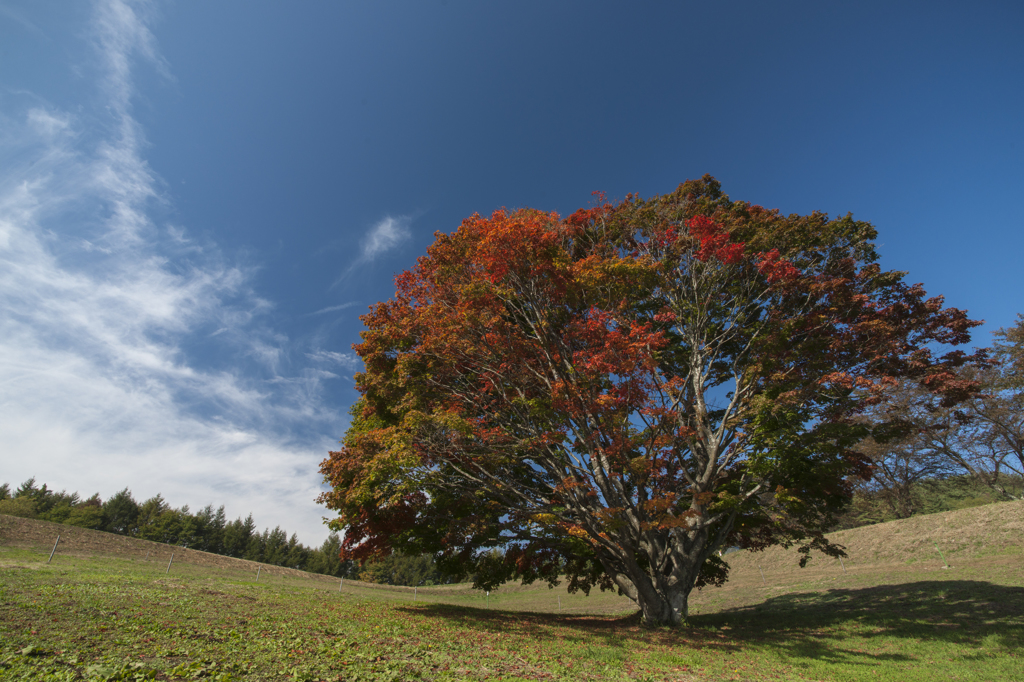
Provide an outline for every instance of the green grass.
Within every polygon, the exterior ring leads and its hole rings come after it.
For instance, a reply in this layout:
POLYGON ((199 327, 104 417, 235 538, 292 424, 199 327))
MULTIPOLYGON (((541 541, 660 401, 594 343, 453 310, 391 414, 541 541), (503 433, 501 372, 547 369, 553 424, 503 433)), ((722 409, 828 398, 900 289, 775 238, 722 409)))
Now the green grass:
POLYGON ((421 589, 415 603, 409 591, 370 589, 319 579, 262 578, 257 584, 252 575, 180 564, 165 575, 166 564, 119 558, 58 556, 47 566, 47 551, 0 547, 0 679, 63 680, 88 679, 329 680, 618 680, 749 680, 1015 680, 1024 668, 1024 582, 1019 561, 985 562, 942 570, 900 566, 897 573, 793 573, 789 584, 769 573, 769 585, 748 581, 698 594, 690 628, 645 629, 613 594, 569 597, 559 590, 504 588, 487 598, 460 588, 421 589), (605 615, 580 615, 588 602, 605 615), (565 612, 559 614, 554 604, 561 593, 565 612))

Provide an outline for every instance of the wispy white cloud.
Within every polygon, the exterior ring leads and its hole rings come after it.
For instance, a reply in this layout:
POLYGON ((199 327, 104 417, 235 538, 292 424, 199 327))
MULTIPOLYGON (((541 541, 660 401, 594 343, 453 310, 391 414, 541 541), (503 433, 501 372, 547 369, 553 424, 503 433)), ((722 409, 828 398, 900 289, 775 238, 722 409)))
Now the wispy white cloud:
POLYGON ((393 249, 408 239, 411 235, 409 228, 409 219, 405 217, 394 217, 388 216, 383 219, 373 226, 364 237, 360 259, 365 263, 373 260, 382 253, 393 249))
POLYGON ((371 263, 381 255, 398 247, 411 237, 410 223, 412 219, 408 216, 387 216, 371 227, 364 236, 361 243, 360 255, 342 274, 332 285, 332 288, 344 280, 359 267, 371 263))
POLYGON ((342 310, 358 305, 356 302, 348 302, 343 304, 332 306, 326 307, 308 314, 309 315, 318 315, 342 310))
POLYGON ((327 364, 339 365, 347 369, 355 369, 359 367, 361 362, 355 354, 337 352, 333 351, 318 350, 312 353, 306 353, 307 357, 316 362, 327 364))
POLYGON ((34 475, 53 486, 108 495, 127 485, 141 498, 160 492, 174 504, 226 503, 229 514, 255 513, 258 523, 283 526, 313 543, 325 535, 314 499, 319 491, 317 465, 343 428, 343 419, 322 404, 323 382, 337 377, 318 355, 310 368, 295 364, 289 338, 271 329, 265 319, 273 305, 251 290, 251 271, 230 262, 212 245, 196 246, 181 226, 163 228, 151 219, 153 206, 165 201, 158 178, 143 157, 145 135, 131 113, 133 69, 141 62, 167 72, 147 23, 155 10, 151 3, 100 0, 90 30, 103 75, 98 85, 109 124, 100 130, 83 128, 85 119, 34 100, 30 108, 0 112, 0 236, 0 444, 4 457, 0 478, 15 483, 34 475), (221 352, 208 355, 194 350, 203 344, 218 343, 221 352), (212 356, 237 358, 225 364, 209 360, 212 356))
POLYGON ((37 108, 33 108, 28 111, 27 118, 27 122, 31 130, 44 139, 52 139, 58 135, 69 131, 71 124, 71 117, 63 113, 53 113, 37 108))

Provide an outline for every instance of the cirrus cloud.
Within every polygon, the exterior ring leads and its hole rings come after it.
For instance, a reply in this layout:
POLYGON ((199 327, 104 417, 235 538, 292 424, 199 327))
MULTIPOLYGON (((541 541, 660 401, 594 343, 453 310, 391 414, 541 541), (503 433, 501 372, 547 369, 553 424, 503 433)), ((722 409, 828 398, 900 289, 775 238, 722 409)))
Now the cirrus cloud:
POLYGON ((0 118, 0 237, 0 445, 4 455, 2 479, 15 484, 33 475, 54 487, 107 496, 127 485, 139 499, 161 493, 174 505, 226 504, 229 516, 254 512, 258 523, 299 532, 304 542, 316 542, 326 535, 314 499, 321 488, 316 467, 345 420, 321 403, 321 383, 338 376, 326 369, 293 362, 294 344, 265 320, 273 305, 252 290, 252 271, 232 262, 214 246, 195 247, 182 226, 162 226, 151 217, 166 200, 158 177, 143 156, 145 134, 132 115, 133 71, 142 64, 169 73, 148 26, 154 7, 150 2, 97 1, 88 34, 99 69, 100 113, 88 118, 32 100, 21 108, 9 97, 0 118), (217 353, 200 352, 203 345, 217 344, 217 353))
POLYGON ((410 228, 412 218, 408 216, 386 216, 371 227, 365 234, 361 242, 361 249, 359 257, 353 262, 333 284, 331 288, 337 286, 359 267, 371 263, 381 255, 398 247, 410 239, 412 235, 410 228))

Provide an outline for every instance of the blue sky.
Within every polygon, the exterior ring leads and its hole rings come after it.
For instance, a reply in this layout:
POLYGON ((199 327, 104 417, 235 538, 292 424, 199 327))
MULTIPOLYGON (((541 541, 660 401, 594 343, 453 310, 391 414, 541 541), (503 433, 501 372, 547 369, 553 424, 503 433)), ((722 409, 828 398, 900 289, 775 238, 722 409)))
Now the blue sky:
POLYGON ((791 212, 851 213, 877 226, 883 263, 986 322, 975 337, 980 346, 1024 309, 1024 230, 1017 206, 1024 192, 1024 5, 1018 2, 647 2, 258 2, 0 1, 0 480, 17 483, 32 475, 55 486, 107 496, 128 485, 139 499, 161 492, 174 505, 225 504, 231 518, 253 511, 260 526, 281 525, 309 544, 323 539, 317 465, 345 432, 358 362, 351 351, 366 307, 393 294, 392 278, 425 250, 436 230, 451 231, 471 213, 524 205, 567 213, 590 202, 590 192, 657 194, 709 172, 732 197, 791 212))

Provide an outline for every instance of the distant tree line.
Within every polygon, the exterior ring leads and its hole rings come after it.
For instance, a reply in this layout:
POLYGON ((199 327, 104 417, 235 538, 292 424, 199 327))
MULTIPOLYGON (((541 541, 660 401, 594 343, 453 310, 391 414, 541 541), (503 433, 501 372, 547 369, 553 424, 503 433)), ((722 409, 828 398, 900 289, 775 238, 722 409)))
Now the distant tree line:
POLYGON ((159 494, 141 503, 137 502, 127 488, 103 501, 98 493, 84 500, 79 494, 53 490, 31 478, 12 490, 9 483, 0 484, 0 514, 42 520, 191 548, 211 553, 344 578, 353 578, 375 583, 412 586, 440 584, 447 581, 440 575, 431 557, 394 555, 360 565, 339 559, 341 543, 337 533, 331 533, 319 548, 310 548, 300 543, 296 534, 289 534, 279 526, 258 532, 251 513, 244 519, 227 520, 224 507, 206 506, 193 514, 187 506, 173 508, 159 494))
POLYGON ((896 416, 897 427, 891 433, 861 442, 859 450, 870 457, 875 469, 872 480, 860 483, 853 501, 841 524, 846 527, 1024 497, 1024 315, 1011 327, 998 330, 988 365, 960 369, 960 380, 977 384, 970 401, 947 407, 926 390, 905 385, 894 386, 887 399, 862 416, 868 421, 896 416))
POLYGON ((341 577, 355 577, 356 566, 340 560, 340 538, 333 532, 319 548, 307 547, 299 542, 296 534, 289 534, 279 526, 259 532, 251 514, 244 519, 227 520, 223 505, 216 509, 211 504, 192 514, 187 505, 179 508, 171 507, 159 494, 139 504, 127 488, 102 501, 98 493, 84 500, 77 493, 57 492, 31 478, 13 490, 8 483, 0 484, 0 514, 37 519, 119 534, 274 565, 341 577))

